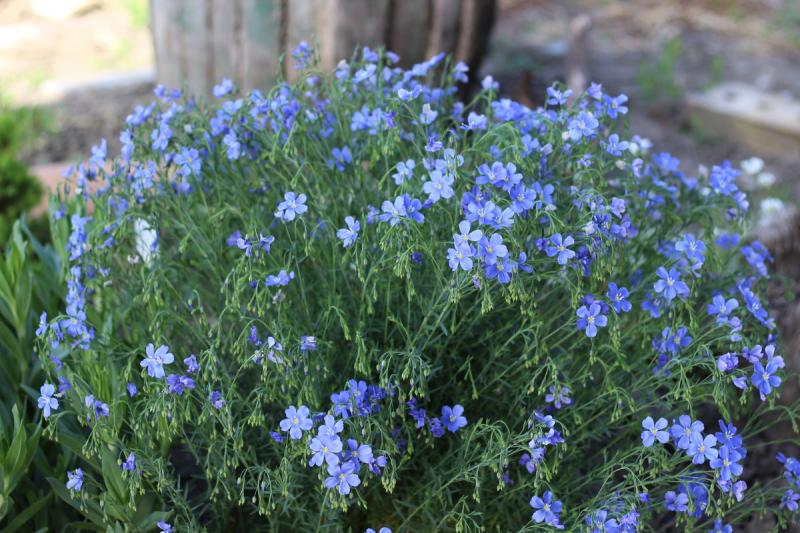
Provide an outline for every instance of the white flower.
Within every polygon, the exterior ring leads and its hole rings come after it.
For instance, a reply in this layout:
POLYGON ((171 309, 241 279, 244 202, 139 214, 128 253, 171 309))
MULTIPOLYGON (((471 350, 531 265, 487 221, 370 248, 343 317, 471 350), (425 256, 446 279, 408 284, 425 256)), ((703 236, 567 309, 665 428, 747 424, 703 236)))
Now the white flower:
POLYGON ((763 170, 764 165, 764 161, 760 158, 756 157, 752 157, 742 161, 740 165, 743 171, 750 176, 754 176, 763 170))

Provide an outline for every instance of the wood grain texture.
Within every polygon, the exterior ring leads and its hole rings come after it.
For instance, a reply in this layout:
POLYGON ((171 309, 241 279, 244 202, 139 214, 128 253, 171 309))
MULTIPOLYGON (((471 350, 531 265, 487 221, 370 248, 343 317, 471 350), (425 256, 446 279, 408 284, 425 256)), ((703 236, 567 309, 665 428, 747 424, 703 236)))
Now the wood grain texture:
POLYGON ((318 40, 317 35, 317 14, 320 10, 322 6, 322 0, 311 0, 293 1, 289 0, 286 17, 287 21, 286 60, 286 66, 285 73, 288 80, 292 81, 296 80, 298 76, 298 72, 295 68, 295 62, 291 56, 291 51, 294 50, 301 41, 306 41, 311 46, 318 40))
POLYGON ((462 0, 460 17, 458 41, 454 59, 470 64, 473 72, 476 72, 481 58, 485 55, 488 46, 496 10, 496 0, 462 0))
POLYGON ((317 16, 317 26, 320 49, 321 66, 326 69, 331 69, 342 59, 350 59, 358 45, 377 47, 383 44, 387 31, 386 24, 388 19, 390 0, 322 0, 317 16))
POLYGON ((433 0, 431 14, 430 30, 426 56, 430 57, 441 52, 450 53, 454 53, 456 49, 460 22, 461 0, 433 0))
POLYGON ((332 70, 341 59, 350 59, 358 46, 365 45, 375 48, 385 46, 399 54, 403 65, 408 66, 441 52, 454 53, 457 59, 475 64, 485 50, 494 16, 496 0, 150 0, 151 22, 159 81, 170 87, 186 86, 192 92, 209 95, 213 86, 224 78, 231 78, 244 91, 254 88, 269 89, 278 77, 281 55, 285 54, 283 73, 291 81, 297 78, 290 52, 303 40, 318 44, 322 70, 332 70))
POLYGON ((432 0, 395 0, 391 6, 393 11, 390 18, 392 26, 389 30, 389 38, 387 44, 388 49, 400 55, 400 65, 406 67, 410 66, 424 59, 428 50, 428 44, 431 20, 432 0))

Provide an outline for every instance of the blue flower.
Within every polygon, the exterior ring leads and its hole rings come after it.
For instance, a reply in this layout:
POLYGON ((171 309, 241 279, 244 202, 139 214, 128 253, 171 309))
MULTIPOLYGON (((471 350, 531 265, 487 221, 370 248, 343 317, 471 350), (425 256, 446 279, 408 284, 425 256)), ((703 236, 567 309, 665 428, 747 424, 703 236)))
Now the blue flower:
POLYGON ((793 489, 787 489, 781 498, 780 507, 787 509, 792 512, 798 511, 800 499, 800 493, 795 492, 793 489))
POLYGON ((723 295, 715 295, 711 304, 708 304, 707 311, 709 315, 717 315, 716 321, 718 325, 723 325, 729 323, 730 314, 739 306, 739 302, 734 298, 729 298, 727 301, 723 295))
POLYGON ((574 251, 568 248, 576 241, 568 234, 564 239, 560 233, 555 233, 550 238, 550 244, 546 246, 545 251, 549 257, 558 256, 557 261, 562 266, 567 264, 576 254, 574 251))
POLYGON ((236 160, 240 158, 241 152, 241 145, 236 135, 235 131, 231 130, 224 135, 223 140, 223 144, 227 147, 226 155, 229 160, 236 160))
POLYGON ((356 467, 350 460, 337 465, 329 465, 327 471, 330 476, 325 481, 325 486, 330 489, 337 488, 341 495, 347 495, 351 493, 351 488, 360 485, 360 479, 356 473, 356 467))
POLYGON ((335 465, 339 463, 339 458, 337 454, 342 451, 343 447, 342 441, 335 435, 321 434, 312 439, 309 446, 313 454, 309 462, 310 466, 322 466, 324 462, 330 465, 335 465))
POLYGON ((569 99, 573 92, 569 89, 564 90, 563 92, 556 88, 551 86, 547 88, 547 93, 548 97, 546 101, 547 105, 561 106, 567 103, 569 99))
POLYGON ((442 407, 441 421, 447 430, 454 433, 459 429, 466 426, 468 423, 466 418, 463 414, 464 410, 460 404, 457 404, 452 407, 446 405, 442 407))
POLYGON ((168 388, 168 392, 172 394, 182 395, 186 388, 190 390, 195 388, 195 383, 193 379, 187 376, 171 374, 167 377, 166 381, 168 388))
POLYGON ((433 123, 438 116, 438 112, 432 110, 429 103, 425 103, 422 108, 422 112, 419 117, 420 122, 424 125, 429 125, 433 123))
POLYGON ((299 194, 290 191, 284 194, 284 200, 279 203, 275 213, 275 217, 286 222, 292 221, 296 217, 305 213, 308 209, 305 203, 307 199, 306 195, 301 193, 299 194))
POLYGON ((413 177, 413 170, 415 167, 415 161, 410 159, 404 162, 399 162, 396 166, 396 172, 392 176, 396 185, 400 185, 413 177))
POLYGON ((680 280, 680 274, 675 268, 671 268, 669 272, 663 267, 659 267, 656 272, 657 275, 660 279, 656 281, 653 287, 656 293, 664 296, 668 305, 675 297, 685 297, 689 295, 689 289, 686 283, 680 280))
POLYGON ((668 424, 667 420, 660 417, 656 423, 650 415, 643 420, 641 425, 646 430, 641 433, 641 437, 644 447, 650 447, 657 441, 663 444, 669 440, 669 434, 665 430, 668 424))
POLYGON ((343 421, 339 420, 338 421, 331 415, 325 415, 323 424, 319 427, 318 432, 319 436, 326 435, 330 437, 333 437, 342 432, 344 427, 343 421))
POLYGON ((534 496, 530 500, 529 504, 535 511, 532 516, 533 521, 539 524, 543 522, 559 529, 563 529, 563 527, 559 522, 559 516, 562 511, 562 503, 559 501, 554 501, 554 494, 550 491, 546 491, 542 497, 534 496))
POLYGON ((346 248, 353 245, 357 239, 361 228, 359 221, 354 219, 352 216, 345 217, 346 228, 338 229, 336 235, 341 240, 344 247, 346 248))
POLYGON ((134 383, 130 382, 127 385, 127 391, 130 397, 132 398, 136 396, 138 392, 138 388, 137 387, 134 383))
POLYGON ((55 386, 46 382, 40 388, 40 396, 37 404, 39 409, 42 409, 44 418, 48 418, 51 414, 51 410, 57 410, 59 406, 58 400, 54 397, 55 391, 55 386))
POLYGON ((149 376, 159 379, 163 378, 165 374, 163 365, 170 364, 174 361, 174 355, 169 352, 169 348, 165 345, 161 345, 157 350, 151 342, 146 346, 146 357, 140 362, 140 366, 146 368, 149 376))
POLYGON ((694 464, 703 464, 707 458, 710 461, 714 459, 718 456, 718 452, 715 447, 717 443, 717 440, 714 435, 706 435, 705 437, 701 434, 697 434, 692 437, 687 453, 692 459, 694 464))
POLYGON ((83 472, 81 468, 76 468, 75 470, 67 473, 68 480, 66 484, 66 488, 70 490, 79 491, 81 490, 83 484, 84 476, 83 472))
POLYGON ((582 331, 585 330, 586 336, 592 338, 596 336, 598 331, 597 327, 605 327, 607 324, 607 317, 601 313, 603 308, 596 301, 588 306, 584 305, 579 308, 576 313, 578 317, 577 325, 578 329, 582 331))
POLYGON ((344 171, 346 165, 352 163, 352 154, 347 146, 343 146, 342 148, 333 148, 331 153, 333 157, 326 162, 329 168, 335 168, 340 172, 344 171))
POLYGON ((570 391, 569 387, 564 386, 559 388, 553 385, 548 388, 549 392, 545 397, 545 401, 548 403, 553 403, 556 409, 561 409, 562 405, 570 405, 573 401, 569 397, 570 391))
POLYGON ((670 511, 679 512, 687 512, 688 510, 689 499, 686 493, 677 493, 674 491, 668 491, 665 495, 665 508, 670 511))
POLYGON ((615 119, 617 118, 619 114, 627 114, 628 110, 628 107, 624 105, 628 100, 628 98, 625 94, 621 94, 615 97, 612 97, 608 95, 603 95, 603 98, 606 112, 610 118, 615 119))
POLYGON ((131 452, 121 466, 123 470, 128 471, 134 471, 136 468, 136 458, 134 452, 131 452))
POLYGON ((289 282, 295 278, 295 273, 292 271, 287 273, 287 270, 280 270, 277 275, 268 275, 265 280, 265 285, 269 287, 270 286, 285 286, 289 284, 289 282))
POLYGON ((225 405, 225 401, 223 397, 221 391, 215 390, 210 393, 209 400, 211 404, 214 408, 218 410, 222 409, 225 405))
POLYGON ((625 141, 620 141, 618 134, 614 133, 609 136, 608 139, 605 150, 609 154, 616 157, 621 157, 623 151, 627 150, 629 146, 629 143, 625 141))
POLYGON ((430 179, 424 183, 422 189, 428 196, 428 200, 435 203, 442 199, 448 199, 453 197, 454 191, 452 186, 454 182, 454 177, 447 173, 443 173, 439 170, 432 170, 429 175, 430 179))
POLYGON ((193 354, 191 354, 183 360, 183 361, 187 368, 187 372, 192 373, 196 373, 200 368, 197 362, 196 356, 193 354))
POLYGON ((315 351, 317 348, 317 340, 315 336, 300 336, 300 349, 302 352, 315 351))
POLYGON ((630 311, 632 307, 631 303, 627 299, 629 296, 629 291, 624 287, 618 287, 613 281, 609 286, 606 296, 608 297, 615 312, 620 313, 626 313, 630 311))
POLYGON ((224 78, 221 83, 214 86, 212 92, 213 96, 218 99, 223 97, 230 93, 234 90, 234 85, 231 79, 227 78, 224 78))
POLYGON ((199 176, 203 162, 197 149, 192 148, 182 147, 180 152, 175 156, 174 161, 180 168, 179 174, 183 176, 188 176, 192 175, 199 176))
POLYGON ((161 533, 173 533, 173 526, 169 523, 165 521, 158 521, 156 525, 160 530, 161 533))
POLYGON ((343 460, 348 460, 353 461, 356 466, 360 463, 367 464, 371 463, 373 459, 373 452, 371 447, 366 444, 360 444, 354 439, 347 439, 347 449, 341 453, 343 460))
POLYGON ((448 263, 450 267, 455 273, 459 268, 465 271, 470 271, 473 267, 473 262, 472 258, 476 253, 475 248, 466 244, 460 244, 455 248, 448 248, 448 263))
POLYGON ((717 518, 714 522, 714 526, 712 530, 708 530, 708 533, 733 533, 733 529, 731 525, 727 525, 723 523, 721 519, 717 518))
POLYGON ((751 379, 751 383, 756 386, 763 397, 769 395, 772 391, 780 386, 781 382, 781 378, 776 375, 781 363, 777 358, 771 357, 767 359, 766 365, 763 365, 761 361, 754 362, 753 372, 751 379))
POLYGON ((577 141, 584 137, 591 137, 596 131, 599 126, 599 122, 598 121, 591 112, 585 111, 575 117, 571 118, 568 124, 568 135, 570 140, 577 141))
POLYGON ((308 407, 301 405, 298 409, 293 406, 288 407, 285 411, 286 418, 280 421, 280 429, 284 432, 288 432, 290 436, 293 440, 299 440, 302 436, 302 432, 310 430, 313 425, 313 421, 308 417, 309 413, 308 407))
POLYGON ((740 453, 728 447, 727 445, 722 445, 718 451, 718 457, 710 461, 711 468, 719 471, 720 480, 727 481, 742 474, 743 468, 738 462, 742 457, 740 453))
POLYGON ((701 436, 704 426, 701 421, 694 421, 687 415, 681 415, 671 428, 670 433, 676 444, 679 449, 688 450, 693 438, 701 436))
POLYGON ((497 263, 498 259, 506 257, 508 253, 507 247, 503 243, 503 239, 501 235, 497 233, 493 233, 488 239, 485 235, 479 242, 479 254, 487 264, 497 263))
POLYGON ((35 333, 36 336, 39 337, 43 336, 46 333, 48 325, 47 320, 47 315, 46 311, 43 311, 40 316, 39 323, 35 333))

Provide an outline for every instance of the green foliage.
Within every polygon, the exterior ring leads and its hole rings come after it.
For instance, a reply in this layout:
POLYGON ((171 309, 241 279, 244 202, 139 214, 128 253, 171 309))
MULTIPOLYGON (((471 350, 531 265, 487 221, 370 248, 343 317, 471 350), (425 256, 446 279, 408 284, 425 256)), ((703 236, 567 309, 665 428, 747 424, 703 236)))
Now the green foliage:
MULTIPOLYGON (((13 108, 0 97, 0 247, 4 244, 10 233, 12 225, 19 217, 38 204, 43 194, 43 188, 37 179, 30 174, 28 167, 20 158, 20 153, 34 138, 37 134, 47 129, 47 119, 45 113, 33 108, 13 108)), ((36 222, 37 234, 41 237, 46 235, 46 223, 36 222)))
POLYGON ((41 244, 33 235, 23 219, 13 225, 10 238, 0 262, 0 527, 4 532, 32 530, 31 526, 41 527, 70 517, 48 488, 44 479, 63 469, 69 462, 61 447, 41 439, 42 429, 41 423, 24 422, 35 418, 37 389, 43 378, 42 368, 32 348, 40 312, 55 313, 63 304, 63 274, 61 258, 51 246, 41 244))
POLYGON ((644 61, 640 63, 637 81, 643 97, 650 100, 659 99, 676 100, 684 93, 676 80, 676 68, 682 52, 682 40, 678 37, 674 37, 665 44, 655 61, 644 61))

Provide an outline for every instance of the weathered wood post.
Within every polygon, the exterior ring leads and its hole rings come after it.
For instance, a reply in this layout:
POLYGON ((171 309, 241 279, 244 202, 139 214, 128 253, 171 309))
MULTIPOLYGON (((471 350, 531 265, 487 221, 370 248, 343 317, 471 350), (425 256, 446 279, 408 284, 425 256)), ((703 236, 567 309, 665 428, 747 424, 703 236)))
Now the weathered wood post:
POLYGON ((243 89, 268 88, 275 82, 279 69, 289 80, 295 76, 290 53, 301 40, 318 42, 323 69, 333 69, 340 59, 350 58, 357 45, 386 46, 400 55, 404 66, 416 63, 441 51, 446 52, 476 68, 486 49, 495 13, 495 0, 151 0, 151 25, 154 41, 159 82, 171 87, 186 86, 197 94, 210 94, 211 88, 223 78, 231 78, 243 89), (281 67, 280 54, 285 54, 287 62, 281 67))

